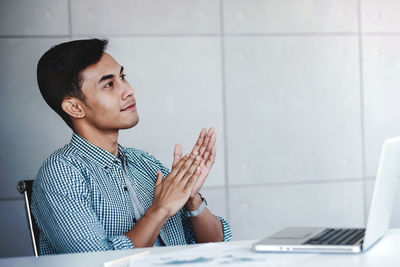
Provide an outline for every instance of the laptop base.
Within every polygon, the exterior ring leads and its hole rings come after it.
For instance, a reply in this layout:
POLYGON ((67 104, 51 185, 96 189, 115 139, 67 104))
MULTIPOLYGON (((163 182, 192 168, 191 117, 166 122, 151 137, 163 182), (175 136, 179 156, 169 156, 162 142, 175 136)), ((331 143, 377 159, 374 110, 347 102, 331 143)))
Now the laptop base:
POLYGON ((261 240, 253 245, 253 249, 257 252, 307 252, 330 253, 360 253, 362 250, 362 244, 363 238, 361 238, 351 245, 339 245, 317 244, 304 244, 309 240, 321 234, 321 233, 328 228, 322 227, 289 227, 278 232, 271 236, 261 240))

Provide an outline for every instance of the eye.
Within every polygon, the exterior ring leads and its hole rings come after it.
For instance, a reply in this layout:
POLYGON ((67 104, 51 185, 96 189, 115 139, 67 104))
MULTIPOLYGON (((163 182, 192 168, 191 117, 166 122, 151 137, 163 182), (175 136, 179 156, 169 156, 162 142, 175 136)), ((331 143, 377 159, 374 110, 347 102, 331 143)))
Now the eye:
POLYGON ((107 88, 109 88, 113 86, 113 82, 112 81, 108 83, 104 86, 107 88))
POLYGON ((128 75, 125 74, 123 74, 120 76, 121 80, 126 80, 126 76, 128 75))

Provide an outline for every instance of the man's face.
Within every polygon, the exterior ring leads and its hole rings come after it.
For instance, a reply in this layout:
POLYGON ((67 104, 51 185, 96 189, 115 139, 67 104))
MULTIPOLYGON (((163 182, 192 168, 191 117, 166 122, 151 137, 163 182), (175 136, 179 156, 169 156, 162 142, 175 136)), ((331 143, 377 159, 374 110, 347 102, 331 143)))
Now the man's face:
POLYGON ((136 108, 136 102, 134 96, 134 91, 129 84, 125 77, 122 66, 117 63, 109 54, 104 53, 99 62, 86 68, 81 74, 83 79, 82 90, 86 100, 85 111, 85 122, 90 126, 102 131, 125 129, 135 126, 139 120, 136 108))

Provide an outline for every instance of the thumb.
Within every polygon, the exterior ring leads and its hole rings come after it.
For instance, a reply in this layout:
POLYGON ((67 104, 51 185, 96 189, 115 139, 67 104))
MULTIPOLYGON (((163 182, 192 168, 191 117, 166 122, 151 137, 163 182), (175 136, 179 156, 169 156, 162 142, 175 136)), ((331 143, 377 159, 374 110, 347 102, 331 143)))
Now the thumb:
POLYGON ((174 148, 174 154, 172 167, 174 167, 179 161, 182 157, 182 148, 180 144, 176 144, 174 148))
POLYGON ((161 171, 157 171, 157 173, 156 186, 158 186, 162 183, 163 179, 163 175, 161 171))

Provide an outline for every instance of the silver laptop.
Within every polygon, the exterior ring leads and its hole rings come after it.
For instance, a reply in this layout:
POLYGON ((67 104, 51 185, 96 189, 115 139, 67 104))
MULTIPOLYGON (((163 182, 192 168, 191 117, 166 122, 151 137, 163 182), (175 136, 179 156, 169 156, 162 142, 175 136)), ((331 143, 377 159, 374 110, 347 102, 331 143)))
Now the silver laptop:
POLYGON ((266 238, 259 241, 253 245, 253 249, 258 252, 321 252, 344 253, 357 253, 366 250, 376 243, 387 231, 391 214, 400 171, 400 137, 385 140, 381 152, 374 189, 366 229, 362 228, 337 228, 315 227, 288 227, 266 238))

